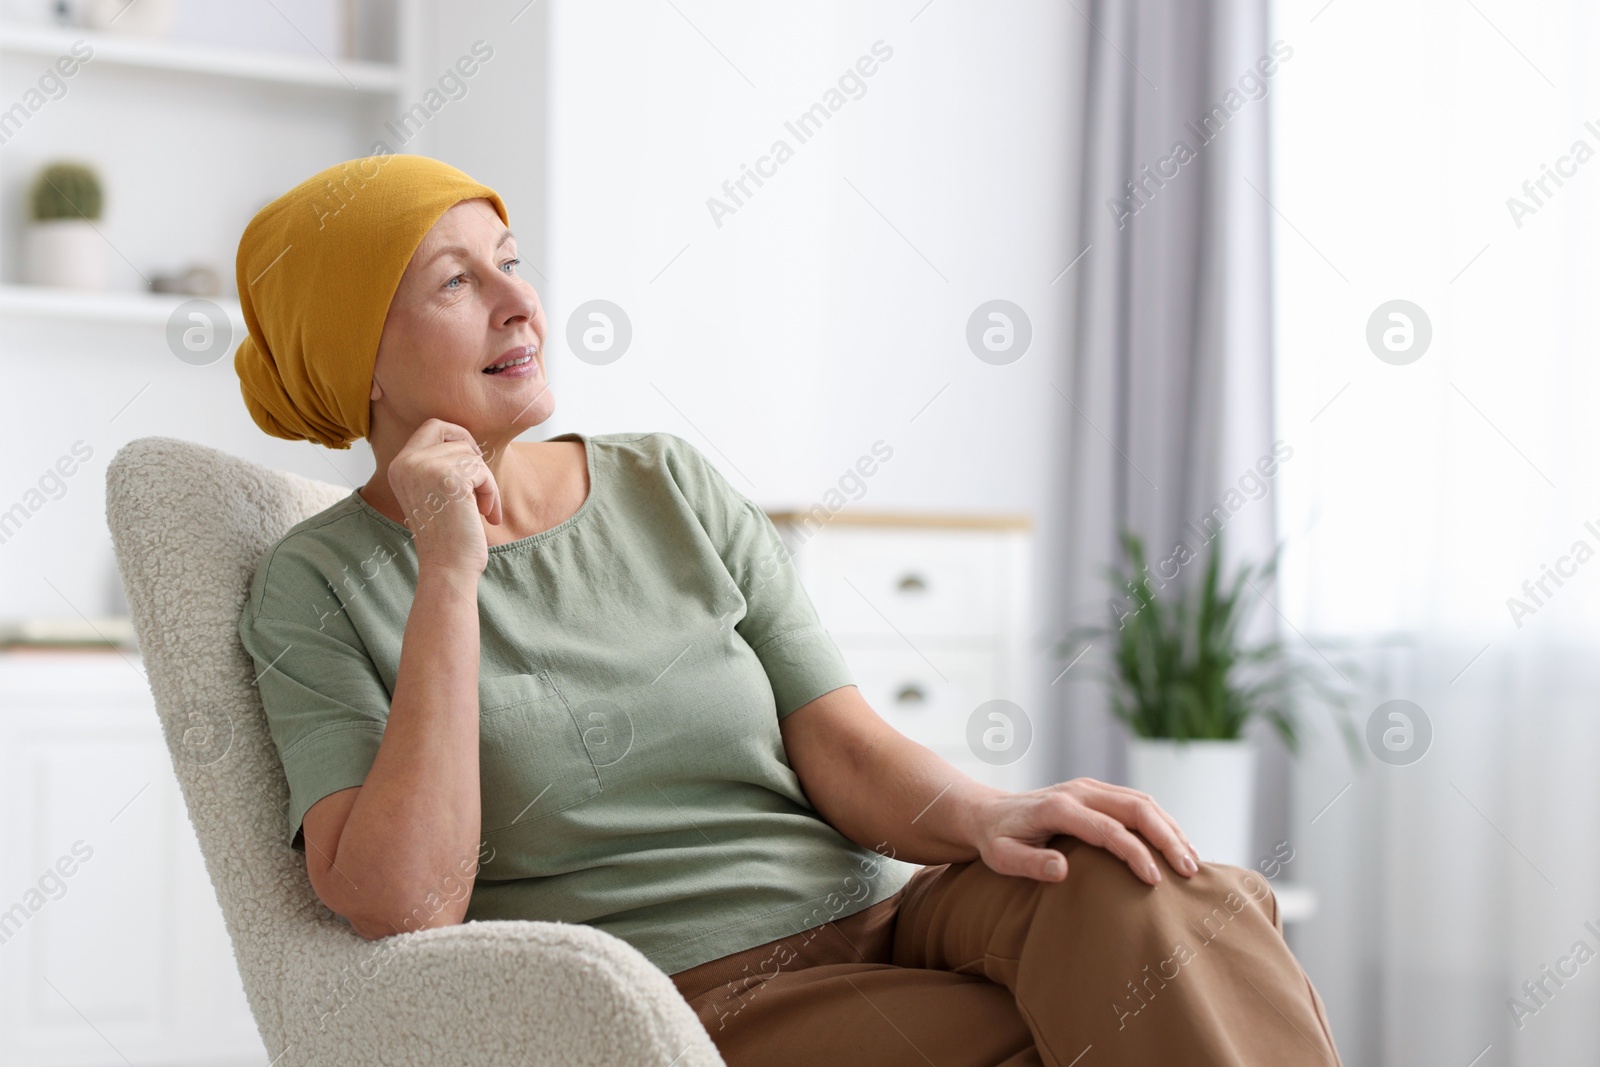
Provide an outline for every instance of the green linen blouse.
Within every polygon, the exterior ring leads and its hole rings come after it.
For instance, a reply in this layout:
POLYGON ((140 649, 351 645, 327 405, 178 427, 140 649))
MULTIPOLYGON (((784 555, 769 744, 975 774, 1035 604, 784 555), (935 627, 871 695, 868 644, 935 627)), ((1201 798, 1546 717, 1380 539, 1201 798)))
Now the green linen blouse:
MULTIPOLYGON (((857 912, 898 891, 918 867, 843 837, 813 809, 786 757, 778 721, 817 696, 853 682, 850 671, 819 619, 770 520, 688 442, 671 433, 559 435, 584 444, 591 488, 579 511, 554 528, 491 549, 480 584, 480 781, 483 840, 466 920, 525 919, 589 924, 624 939, 669 974, 857 912)), ((269 549, 255 574, 238 632, 255 662, 264 711, 289 784, 288 839, 302 850, 301 819, 316 800, 364 781, 382 738, 418 569, 410 532, 354 494, 294 527, 269 549)))

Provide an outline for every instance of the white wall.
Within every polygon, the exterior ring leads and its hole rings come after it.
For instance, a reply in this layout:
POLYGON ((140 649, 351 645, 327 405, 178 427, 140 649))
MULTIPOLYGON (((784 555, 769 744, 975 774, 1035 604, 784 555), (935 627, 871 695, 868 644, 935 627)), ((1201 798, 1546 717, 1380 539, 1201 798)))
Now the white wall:
POLYGON ((1042 510, 1046 496, 1048 431, 1062 403, 1044 382, 1063 371, 1069 293, 1050 282, 1071 258, 1081 19, 1052 2, 994 6, 919 1, 895 5, 690 4, 555 4, 552 9, 550 285, 542 293, 556 325, 580 302, 600 296, 622 305, 634 323, 633 349, 609 366, 561 361, 553 378, 561 424, 601 430, 667 429, 683 435, 728 465, 736 486, 766 505, 814 501, 879 437, 895 447, 895 457, 871 481, 862 506, 1042 510), (995 296, 1021 303, 1035 324, 1033 348, 1016 364, 997 368, 978 361, 964 341, 967 318, 979 303, 995 296), (803 145, 785 128, 880 39, 893 56, 803 145), (705 203, 782 137, 794 153, 719 229, 705 203))

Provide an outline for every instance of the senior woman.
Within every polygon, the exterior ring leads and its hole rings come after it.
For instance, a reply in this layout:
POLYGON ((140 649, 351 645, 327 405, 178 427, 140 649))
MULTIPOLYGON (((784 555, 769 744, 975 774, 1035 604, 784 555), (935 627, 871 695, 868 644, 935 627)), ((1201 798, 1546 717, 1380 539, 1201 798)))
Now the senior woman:
POLYGON ((1146 795, 1084 777, 1020 795, 982 785, 889 727, 860 696, 766 516, 685 439, 662 431, 517 439, 552 415, 544 310, 520 263, 501 197, 453 167, 421 156, 382 154, 331 166, 267 205, 248 225, 238 249, 239 294, 250 333, 234 357, 249 412, 268 434, 340 448, 365 437, 377 464, 362 488, 287 532, 261 560, 240 625, 291 792, 287 831, 321 900, 366 939, 477 919, 583 922, 622 938, 670 975, 730 1064, 1306 1064, 1339 1062, 1319 998, 1285 944, 1272 890, 1253 871, 1200 861, 1177 825, 1146 795))

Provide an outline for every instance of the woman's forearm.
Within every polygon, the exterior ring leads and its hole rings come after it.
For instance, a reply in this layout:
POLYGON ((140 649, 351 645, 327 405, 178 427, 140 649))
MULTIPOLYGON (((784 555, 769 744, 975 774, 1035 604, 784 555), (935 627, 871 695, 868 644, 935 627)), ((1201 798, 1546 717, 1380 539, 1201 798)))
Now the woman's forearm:
POLYGON ((965 862, 979 858, 970 817, 977 803, 1006 792, 975 780, 930 749, 894 732, 859 755, 858 772, 838 789, 835 827, 855 841, 912 864, 935 864, 965 862))
POLYGON ((910 863, 933 865, 978 859, 975 811, 980 804, 1007 792, 972 779, 929 748, 910 740, 877 715, 854 684, 844 684, 820 696, 778 721, 787 757, 809 801, 824 820, 853 842, 910 863))
MULTIPOLYGON (((810 743, 795 746, 805 754, 796 770, 813 805, 844 837, 896 859, 926 865, 981 860, 998 873, 1058 882, 1068 871, 1061 855, 1046 843, 1057 834, 1072 835, 1115 854, 1149 885, 1163 879, 1151 849, 1159 850, 1175 872, 1187 878, 1198 872, 1200 860, 1178 826, 1147 794, 1084 777, 1020 793, 999 789, 971 778, 935 753, 885 725, 830 730, 827 712, 813 721, 810 743)), ((842 687, 814 703, 832 699, 833 722, 871 722, 867 714, 851 714, 854 687, 842 687)), ((798 741, 801 723, 788 728, 798 741)))
POLYGON ((479 628, 476 572, 423 566, 407 620, 391 706, 379 750, 347 819, 334 856, 350 911, 341 911, 364 936, 374 936, 460 922, 466 911, 481 831, 478 704, 479 628))

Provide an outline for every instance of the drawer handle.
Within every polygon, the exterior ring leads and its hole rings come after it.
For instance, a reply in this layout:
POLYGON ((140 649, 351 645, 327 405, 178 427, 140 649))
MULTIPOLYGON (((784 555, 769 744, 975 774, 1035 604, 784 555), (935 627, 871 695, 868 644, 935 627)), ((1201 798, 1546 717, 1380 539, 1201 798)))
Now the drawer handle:
POLYGON ((919 704, 926 703, 927 696, 924 690, 914 682, 902 687, 896 695, 896 702, 902 704, 919 704))
POLYGON ((927 585, 926 580, 912 571, 901 578, 898 584, 898 589, 902 592, 914 593, 926 591, 927 585))

